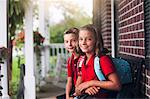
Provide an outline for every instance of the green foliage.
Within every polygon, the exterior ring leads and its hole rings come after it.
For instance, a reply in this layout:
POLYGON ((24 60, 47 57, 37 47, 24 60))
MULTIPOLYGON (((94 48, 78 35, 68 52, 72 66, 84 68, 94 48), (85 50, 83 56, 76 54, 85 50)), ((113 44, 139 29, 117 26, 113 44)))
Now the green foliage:
POLYGON ((25 12, 25 8, 24 5, 27 5, 27 1, 30 1, 28 0, 23 0, 25 1, 21 0, 9 0, 9 7, 8 14, 9 18, 8 16, 9 20, 9 35, 12 39, 15 35, 15 32, 17 28, 20 28, 23 24, 23 20, 25 12))
MULTIPOLYGON (((14 40, 13 41, 13 45, 17 47, 18 48, 22 48, 24 45, 25 38, 25 34, 24 31, 22 31, 16 35, 14 40)), ((38 31, 33 31, 33 35, 34 39, 33 37, 34 42, 34 46, 39 46, 43 45, 43 43, 45 39, 38 31)))
POLYGON ((63 43, 63 34, 65 30, 70 28, 71 27, 79 27, 83 25, 91 23, 91 19, 93 19, 89 16, 88 15, 88 14, 82 10, 82 8, 77 5, 74 4, 69 2, 59 1, 59 4, 58 2, 54 3, 52 3, 54 6, 62 10, 62 13, 64 17, 64 19, 60 22, 56 24, 52 25, 51 24, 49 28, 50 32, 50 42, 53 43, 63 43))
POLYGON ((42 46, 45 39, 41 34, 42 33, 37 32, 39 31, 34 31, 33 34, 34 39, 33 37, 34 42, 34 46, 42 46))
MULTIPOLYGON (((27 6, 27 3, 31 0, 8 0, 8 21, 9 19, 8 26, 8 34, 9 38, 8 36, 8 41, 10 41, 8 45, 10 51, 10 53, 12 49, 11 43, 15 36, 15 31, 18 29, 22 28, 23 24, 24 17, 25 11, 25 6, 27 6)), ((9 92, 12 96, 11 99, 16 99, 16 95, 18 87, 19 80, 18 82, 19 78, 20 79, 19 77, 20 73, 20 69, 18 67, 17 63, 17 59, 15 58, 13 62, 12 71, 12 79, 9 86, 10 86, 9 90, 11 91, 9 92)), ((10 66, 7 67, 11 68, 11 59, 9 59, 10 66)), ((10 58, 12 58, 12 53, 11 53, 10 54, 10 58)))
POLYGON ((16 95, 17 95, 18 88, 20 77, 20 68, 19 67, 21 63, 24 63, 24 59, 23 56, 19 56, 21 57, 14 57, 13 61, 12 74, 12 79, 10 83, 10 89, 11 99, 16 99, 16 95), (20 60, 23 60, 18 63, 19 59, 19 58, 23 58, 20 60))
POLYGON ((50 39, 51 41, 49 42, 54 43, 63 43, 63 33, 66 29, 66 27, 62 24, 57 24, 55 25, 50 27, 50 31, 51 35, 50 39))
POLYGON ((90 23, 90 18, 86 17, 88 18, 84 17, 86 18, 82 17, 81 19, 76 19, 70 18, 68 17, 67 19, 62 22, 61 22, 58 24, 56 24, 52 26, 50 26, 50 34, 51 32, 50 38, 50 42, 53 43, 63 43, 63 35, 64 31, 70 28, 71 27, 79 27, 88 23, 90 23))

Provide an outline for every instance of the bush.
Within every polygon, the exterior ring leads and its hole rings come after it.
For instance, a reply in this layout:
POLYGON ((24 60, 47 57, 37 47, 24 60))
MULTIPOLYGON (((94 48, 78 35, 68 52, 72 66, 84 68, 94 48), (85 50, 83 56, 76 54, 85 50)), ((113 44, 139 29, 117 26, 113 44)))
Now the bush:
POLYGON ((12 81, 11 79, 9 89, 10 91, 11 99, 16 99, 17 91, 18 91, 18 87, 20 79, 20 68, 19 68, 21 63, 23 63, 24 62, 24 57, 23 56, 19 56, 23 58, 23 59, 20 59, 23 61, 19 62, 18 61, 19 58, 18 57, 14 57, 13 59, 12 72, 12 81))

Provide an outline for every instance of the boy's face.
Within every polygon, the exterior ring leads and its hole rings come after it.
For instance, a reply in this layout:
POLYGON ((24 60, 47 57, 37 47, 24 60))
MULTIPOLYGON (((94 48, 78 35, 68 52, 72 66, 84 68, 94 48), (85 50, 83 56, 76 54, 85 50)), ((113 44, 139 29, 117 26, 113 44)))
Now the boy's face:
POLYGON ((64 43, 66 50, 72 53, 76 51, 76 45, 77 47, 78 40, 75 34, 65 34, 64 37, 64 43))

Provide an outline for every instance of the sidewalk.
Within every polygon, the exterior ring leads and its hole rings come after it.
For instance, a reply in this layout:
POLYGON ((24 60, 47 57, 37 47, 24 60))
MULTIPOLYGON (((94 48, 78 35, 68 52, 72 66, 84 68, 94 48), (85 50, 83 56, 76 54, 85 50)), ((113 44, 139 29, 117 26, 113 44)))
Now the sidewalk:
POLYGON ((53 80, 49 78, 48 79, 46 82, 48 82, 43 86, 41 87, 39 92, 36 93, 37 99, 55 99, 56 96, 61 94, 65 93, 65 83, 63 83, 55 85, 52 83, 53 80))

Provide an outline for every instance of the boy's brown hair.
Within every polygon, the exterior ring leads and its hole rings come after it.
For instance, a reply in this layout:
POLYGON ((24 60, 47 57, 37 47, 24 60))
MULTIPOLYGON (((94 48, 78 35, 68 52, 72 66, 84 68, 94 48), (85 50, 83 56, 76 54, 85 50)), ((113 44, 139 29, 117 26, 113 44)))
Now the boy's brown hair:
POLYGON ((75 34, 78 38, 79 33, 79 29, 74 27, 71 28, 64 32, 64 36, 66 34, 75 34))

